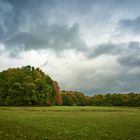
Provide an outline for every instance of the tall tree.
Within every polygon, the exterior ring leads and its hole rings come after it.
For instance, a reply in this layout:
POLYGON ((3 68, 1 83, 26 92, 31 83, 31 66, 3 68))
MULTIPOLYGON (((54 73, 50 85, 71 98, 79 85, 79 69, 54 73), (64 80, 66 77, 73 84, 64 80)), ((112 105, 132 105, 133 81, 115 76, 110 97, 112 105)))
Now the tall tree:
POLYGON ((0 105, 50 105, 55 103, 55 100, 59 90, 56 90, 54 86, 54 81, 47 75, 38 68, 34 69, 36 68, 29 66, 24 66, 26 67, 18 68, 10 68, 7 70, 0 72, 0 105))

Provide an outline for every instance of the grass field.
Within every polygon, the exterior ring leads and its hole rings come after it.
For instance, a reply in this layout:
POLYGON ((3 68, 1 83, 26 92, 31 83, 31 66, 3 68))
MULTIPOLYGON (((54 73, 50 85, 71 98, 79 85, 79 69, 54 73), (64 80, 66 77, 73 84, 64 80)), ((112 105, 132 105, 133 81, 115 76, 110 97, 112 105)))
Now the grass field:
POLYGON ((62 106, 57 107, 55 106, 53 107, 0 107, 0 140, 140 140, 140 108, 114 107, 66 107, 62 106))

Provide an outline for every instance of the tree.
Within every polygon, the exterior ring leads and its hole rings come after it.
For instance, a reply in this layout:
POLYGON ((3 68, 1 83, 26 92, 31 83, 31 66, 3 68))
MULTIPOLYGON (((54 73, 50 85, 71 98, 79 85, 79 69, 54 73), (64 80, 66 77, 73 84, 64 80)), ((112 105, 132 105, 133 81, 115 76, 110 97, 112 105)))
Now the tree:
POLYGON ((104 97, 102 94, 97 94, 99 95, 95 95, 91 97, 92 99, 91 98, 92 102, 92 106, 93 105, 101 106, 105 104, 104 97))
POLYGON ((56 93, 55 100, 55 104, 58 105, 62 105, 63 103, 62 96, 61 95, 60 88, 57 82, 55 81, 53 81, 53 86, 56 93))
POLYGON ((63 106, 64 105, 73 106, 74 104, 74 102, 71 95, 66 93, 62 93, 63 106))
POLYGON ((63 105, 73 105, 84 106, 88 104, 87 97, 83 94, 85 93, 74 91, 61 91, 62 95, 63 103, 63 105))
POLYGON ((26 67, 18 68, 10 68, 7 70, 0 72, 0 105, 50 105, 55 103, 56 101, 56 96, 58 96, 59 89, 57 90, 55 89, 54 84, 55 82, 47 75, 38 68, 34 69, 36 68, 29 66, 24 66, 26 67))

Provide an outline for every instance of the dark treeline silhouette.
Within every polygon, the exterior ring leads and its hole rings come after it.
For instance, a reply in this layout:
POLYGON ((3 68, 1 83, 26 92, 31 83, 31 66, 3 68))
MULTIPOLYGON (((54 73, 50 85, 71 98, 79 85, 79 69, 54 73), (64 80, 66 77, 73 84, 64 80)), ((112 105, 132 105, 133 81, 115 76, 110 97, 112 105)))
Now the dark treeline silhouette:
POLYGON ((140 94, 131 92, 132 93, 124 94, 99 94, 91 96, 85 96, 84 93, 72 91, 62 91, 61 93, 62 95, 63 105, 67 105, 71 106, 75 105, 82 106, 80 105, 84 106, 88 105, 99 106, 140 106, 140 94))

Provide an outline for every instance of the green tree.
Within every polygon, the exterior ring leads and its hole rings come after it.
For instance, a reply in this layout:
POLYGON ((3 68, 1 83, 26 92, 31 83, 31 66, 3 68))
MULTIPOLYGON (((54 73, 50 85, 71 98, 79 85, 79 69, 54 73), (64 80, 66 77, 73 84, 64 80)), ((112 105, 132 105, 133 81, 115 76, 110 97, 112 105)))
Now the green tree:
POLYGON ((54 81, 47 75, 38 68, 34 69, 36 68, 29 66, 24 66, 26 67, 18 68, 10 68, 7 70, 0 72, 0 105, 50 105, 55 103, 55 98, 59 91, 54 88, 54 81))

